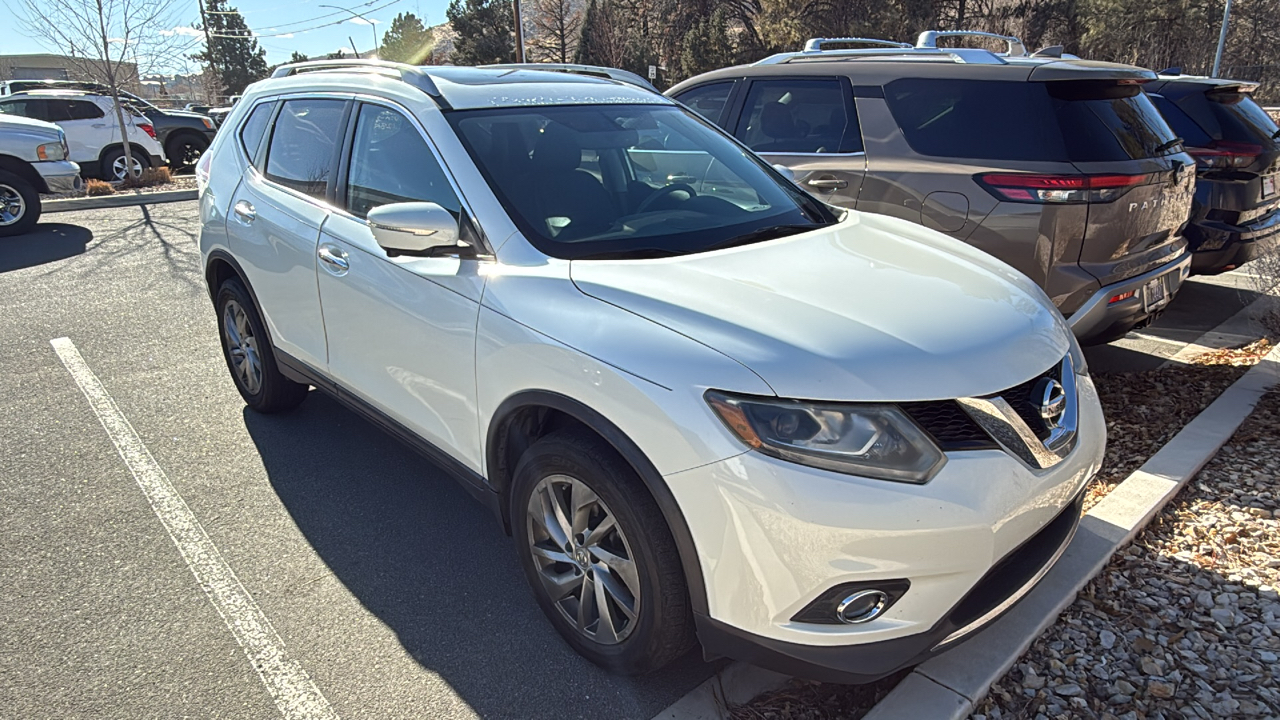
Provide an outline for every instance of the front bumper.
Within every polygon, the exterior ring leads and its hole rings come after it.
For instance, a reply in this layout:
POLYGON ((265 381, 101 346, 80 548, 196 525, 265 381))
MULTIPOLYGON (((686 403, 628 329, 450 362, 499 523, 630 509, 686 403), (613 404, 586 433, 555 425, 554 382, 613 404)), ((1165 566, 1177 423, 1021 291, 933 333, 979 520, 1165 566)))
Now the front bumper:
POLYGON ((1079 524, 1084 496, 1082 491, 1053 521, 993 567, 945 617, 927 631, 899 638, 851 646, 811 646, 756 636, 700 614, 694 614, 698 635, 708 657, 727 656, 789 675, 817 681, 854 684, 871 682, 958 645, 1011 609, 1039 582, 1066 550, 1079 524))
POLYGON ((1258 257, 1275 252, 1280 248, 1280 209, 1247 225, 1238 226, 1207 219, 1194 222, 1187 228, 1186 235, 1191 244, 1192 257, 1191 272, 1199 274, 1215 274, 1241 265, 1258 257))
POLYGON ((49 193, 66 193, 80 190, 84 186, 79 165, 70 161, 42 161, 31 164, 41 176, 47 185, 49 193))
POLYGON ((1093 344, 1107 342, 1123 335, 1151 318, 1171 302, 1183 282, 1190 274, 1192 258, 1189 252, 1176 259, 1151 271, 1099 288, 1080 308, 1066 320, 1081 344, 1093 344), (1164 278, 1166 297, 1157 307, 1146 307, 1143 296, 1143 288, 1157 278, 1164 278), (1110 299, 1131 292, 1135 293, 1132 297, 1112 303, 1110 299))
POLYGON ((1065 515, 1075 524, 1070 508, 1100 465, 1105 443, 1105 427, 1095 388, 1088 378, 1079 379, 1079 444, 1062 462, 1046 470, 1033 470, 1002 450, 951 451, 947 464, 930 482, 920 486, 825 472, 751 452, 665 477, 689 524, 707 594, 707 614, 696 616, 700 638, 709 656, 723 655, 811 679, 865 683, 955 643, 992 619, 1033 585, 1065 540, 1047 529, 1065 515), (910 588, 877 619, 853 625, 795 621, 795 615, 828 590, 849 583, 869 584, 908 580, 910 588), (1014 558, 1021 571, 996 570, 1005 558, 1014 558), (1018 550, 1037 547, 1035 556, 1018 550))

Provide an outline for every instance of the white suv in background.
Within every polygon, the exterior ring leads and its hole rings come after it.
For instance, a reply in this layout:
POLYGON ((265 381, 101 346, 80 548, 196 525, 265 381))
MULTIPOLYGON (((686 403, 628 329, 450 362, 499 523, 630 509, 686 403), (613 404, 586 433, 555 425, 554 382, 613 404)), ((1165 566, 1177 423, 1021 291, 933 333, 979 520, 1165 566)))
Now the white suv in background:
POLYGON ((803 677, 854 682, 878 678, 959 641, 1013 605, 1053 563, 1078 525, 1082 491, 1102 461, 1105 429, 1099 402, 1072 334, 1041 289, 1005 264, 944 235, 902 220, 831 208, 812 198, 732 138, 659 94, 614 80, 529 70, 321 62, 287 66, 250 88, 199 165, 202 255, 229 371, 249 407, 267 413, 292 409, 316 386, 437 461, 492 510, 512 536, 531 589, 553 626, 584 657, 617 672, 642 673, 662 666, 700 641, 707 656, 730 656, 803 677))
MULTIPOLYGON (((0 97, 0 112, 55 123, 66 133, 71 160, 79 164, 85 174, 108 180, 119 180, 125 177, 126 162, 117 116, 111 98, 82 91, 68 90, 33 90, 0 97)), ((127 135, 131 144, 135 172, 148 167, 158 167, 166 163, 163 150, 156 138, 154 127, 142 113, 125 102, 123 108, 127 126, 127 135)))

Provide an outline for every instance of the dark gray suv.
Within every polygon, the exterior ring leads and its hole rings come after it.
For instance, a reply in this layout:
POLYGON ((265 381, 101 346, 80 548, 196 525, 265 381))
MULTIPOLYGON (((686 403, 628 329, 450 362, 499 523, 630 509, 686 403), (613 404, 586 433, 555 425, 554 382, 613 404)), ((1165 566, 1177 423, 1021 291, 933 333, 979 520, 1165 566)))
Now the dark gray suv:
MULTIPOLYGON (((831 204, 908 219, 960 239, 1000 258, 1042 285, 1082 342, 1107 342, 1151 321, 1170 301, 1189 272, 1190 259, 1182 233, 1190 215, 1196 165, 1141 88, 1157 75, 1137 67, 1075 59, 1054 49, 1027 55, 1016 38, 1007 38, 1010 52, 936 47, 933 33, 924 33, 917 45, 858 39, 810 40, 804 51, 773 56, 754 64, 709 72, 676 85, 667 93, 729 131, 771 162, 789 167, 802 187, 831 204), (831 48, 872 43, 878 47, 831 48)), ((715 182, 710 170, 672 168, 687 183, 715 182)))

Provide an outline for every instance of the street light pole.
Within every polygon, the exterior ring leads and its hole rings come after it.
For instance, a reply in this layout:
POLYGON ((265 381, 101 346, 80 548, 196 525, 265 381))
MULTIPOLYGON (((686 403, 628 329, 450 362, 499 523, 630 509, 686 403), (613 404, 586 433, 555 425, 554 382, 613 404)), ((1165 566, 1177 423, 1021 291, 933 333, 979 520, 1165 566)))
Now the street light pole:
POLYGON ((525 54, 520 0, 513 0, 513 11, 515 27, 515 63, 525 63, 525 54))
POLYGON ((1211 77, 1218 77, 1228 31, 1230 14, 1232 5, 1232 0, 1226 0, 1223 18, 1212 70, 1211 77))
POLYGON ((372 54, 376 56, 379 45, 376 26, 374 22, 361 13, 356 12, 348 8, 325 4, 322 4, 317 7, 332 9, 346 12, 363 20, 370 25, 373 33, 373 41, 372 54))

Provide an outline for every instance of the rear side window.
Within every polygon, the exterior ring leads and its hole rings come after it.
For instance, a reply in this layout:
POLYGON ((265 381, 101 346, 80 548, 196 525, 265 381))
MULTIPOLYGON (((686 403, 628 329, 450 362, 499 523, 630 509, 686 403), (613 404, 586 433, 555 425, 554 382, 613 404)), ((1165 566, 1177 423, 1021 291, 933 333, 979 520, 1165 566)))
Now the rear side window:
POLYGON ((433 202, 460 217, 461 204, 449 183, 443 169, 417 128, 401 112, 388 108, 367 104, 362 106, 357 122, 351 157, 347 194, 347 209, 354 215, 363 218, 373 209, 381 205, 404 202, 433 202))
POLYGON ((1214 140, 1189 116, 1175 103, 1160 95, 1149 95, 1151 101, 1160 112, 1175 133, 1182 138, 1185 144, 1192 147, 1206 147, 1214 140))
POLYGON ((900 79, 886 85, 885 98, 912 149, 924 155, 987 160, 1085 162, 1118 161, 1159 156, 1181 151, 1176 137, 1139 86, 1093 81, 1014 82, 971 80, 900 79))
POLYGON ((717 124, 721 124, 728 99, 733 87, 734 83, 730 81, 699 86, 678 95, 676 99, 708 120, 717 124))
POLYGON ((914 152, 929 156, 999 160, 1065 160, 1066 154, 1061 132, 1053 120, 1053 111, 1043 85, 1039 83, 944 79, 905 78, 890 82, 885 87, 885 100, 914 152))
POLYGON ((839 78, 812 79, 760 80, 752 82, 738 127, 738 137, 753 150, 764 153, 846 153, 862 151, 861 137, 853 107, 851 90, 845 87, 839 78))
POLYGON ((265 174, 267 178, 282 185, 319 199, 325 197, 332 170, 335 148, 340 139, 345 101, 324 99, 299 99, 285 101, 277 117, 269 145, 265 174))
POLYGON ((255 167, 260 167, 258 156, 262 139, 275 106, 275 102, 268 102, 257 105, 251 112, 242 125, 239 136, 243 150, 250 161, 255 167))
POLYGON ((67 110, 71 120, 77 120, 98 119, 104 117, 104 113, 101 108, 92 102, 80 100, 81 101, 69 101, 67 110))

